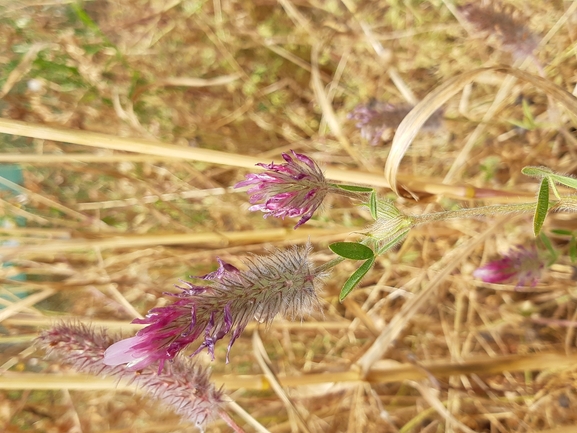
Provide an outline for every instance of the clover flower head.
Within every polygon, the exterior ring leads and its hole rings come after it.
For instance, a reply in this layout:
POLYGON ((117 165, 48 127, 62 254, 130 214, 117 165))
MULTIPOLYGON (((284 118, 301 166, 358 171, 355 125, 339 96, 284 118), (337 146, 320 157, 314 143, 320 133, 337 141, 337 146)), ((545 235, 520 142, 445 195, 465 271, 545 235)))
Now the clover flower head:
POLYGON ((525 248, 520 246, 515 249, 512 249, 500 259, 490 262, 474 271, 472 276, 488 283, 504 283, 515 280, 517 281, 517 287, 523 286, 529 284, 533 286, 538 282, 545 266, 545 260, 540 255, 536 248, 525 248))
POLYGON ((273 163, 269 164, 260 163, 256 165, 266 169, 263 173, 247 174, 245 180, 236 184, 235 188, 250 186, 247 192, 250 196, 251 211, 261 211, 265 213, 264 217, 272 216, 284 219, 286 217, 301 217, 295 226, 295 229, 307 222, 322 203, 325 197, 331 188, 318 165, 306 155, 292 151, 292 157, 285 153, 281 154, 286 163, 278 164, 273 163))
POLYGON ((104 361, 105 365, 127 364, 128 368, 137 370, 159 362, 159 373, 163 368, 165 361, 170 360, 192 343, 198 340, 200 344, 191 357, 206 349, 214 360, 215 343, 230 334, 227 355, 227 363, 231 347, 241 334, 250 320, 255 319, 269 324, 278 313, 293 318, 304 315, 319 305, 318 292, 324 274, 315 270, 308 257, 312 248, 308 245, 302 248, 295 248, 288 250, 277 250, 267 256, 254 256, 246 262, 247 270, 243 271, 219 259, 219 269, 197 279, 203 280, 203 285, 196 285, 185 281, 180 293, 176 295, 177 301, 169 305, 152 309, 144 319, 135 319, 133 323, 147 324, 135 336, 115 343, 106 350, 104 361))

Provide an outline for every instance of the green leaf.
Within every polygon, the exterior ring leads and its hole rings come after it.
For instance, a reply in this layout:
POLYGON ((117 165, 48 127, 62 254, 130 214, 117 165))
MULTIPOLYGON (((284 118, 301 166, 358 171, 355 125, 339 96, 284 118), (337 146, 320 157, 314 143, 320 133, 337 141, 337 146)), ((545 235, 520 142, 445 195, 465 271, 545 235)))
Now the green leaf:
POLYGON ((371 215, 375 221, 378 217, 377 210, 377 198, 376 193, 377 192, 373 191, 370 196, 369 203, 369 207, 371 214, 371 215))
POLYGON ((349 278, 345 283, 340 293, 339 297, 339 301, 342 302, 359 283, 364 276, 368 273, 375 261, 375 257, 372 258, 364 262, 349 278))
POLYGON ((555 234, 560 235, 562 235, 570 236, 574 233, 570 230, 560 229, 553 229, 552 228, 551 233, 555 234))
POLYGON ((357 243, 353 242, 335 242, 337 243, 330 244, 329 247, 334 253, 342 257, 353 260, 366 260, 374 257, 373 251, 368 247, 362 244, 357 243))
POLYGON ((574 264, 577 259, 577 244, 575 236, 572 236, 572 237, 569 244, 569 255, 572 262, 574 264))
POLYGON ((402 241, 407 235, 410 230, 410 228, 402 232, 396 237, 390 241, 378 250, 377 255, 380 255, 387 251, 402 241))
POLYGON ((548 212, 549 206, 549 179, 547 178, 542 179, 538 195, 537 203, 534 218, 534 232, 535 236, 538 236, 540 232, 548 212))
POLYGON ((526 175, 532 177, 537 177, 541 178, 550 176, 553 172, 553 171, 546 167, 527 166, 522 169, 521 172, 526 175))
POLYGON ((550 178, 553 181, 575 189, 577 189, 577 179, 567 176, 562 175, 555 173, 547 167, 541 167, 527 166, 520 171, 527 176, 543 178, 546 177, 550 178))
POLYGON ((549 177, 556 182, 572 188, 577 189, 577 179, 572 178, 570 177, 557 174, 550 174, 549 177))
POLYGON ((358 192, 368 192, 366 193, 374 192, 374 189, 369 187, 365 187, 353 185, 349 185, 335 184, 335 186, 339 188, 347 191, 358 192))

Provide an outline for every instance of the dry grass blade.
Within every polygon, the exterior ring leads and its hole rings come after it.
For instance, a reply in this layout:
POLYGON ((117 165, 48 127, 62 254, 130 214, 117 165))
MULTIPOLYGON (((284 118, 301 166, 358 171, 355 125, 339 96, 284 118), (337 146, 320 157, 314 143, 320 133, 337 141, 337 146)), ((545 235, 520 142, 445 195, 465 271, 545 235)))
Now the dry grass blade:
MULTIPOLYGON (((56 202, 53 200, 47 198, 40 194, 35 193, 5 178, 0 176, 0 184, 10 189, 26 196, 30 197, 30 199, 35 200, 41 203, 55 208, 67 215, 75 219, 82 221, 87 221, 88 217, 79 212, 68 208, 60 203, 56 202)), ((107 227, 103 224, 101 224, 101 228, 105 229, 107 227)))
POLYGON ((14 315, 20 312, 27 307, 32 306, 41 301, 48 298, 56 293, 56 291, 52 289, 47 289, 33 294, 28 296, 24 299, 18 302, 16 302, 0 311, 0 322, 1 322, 14 315))
POLYGON ((206 79, 189 77, 169 77, 156 82, 154 86, 172 86, 195 87, 206 87, 223 85, 231 83, 242 77, 241 73, 234 74, 210 78, 206 79))
POLYGON ((156 155, 120 154, 100 155, 88 153, 68 154, 55 155, 55 154, 5 154, 0 154, 0 162, 19 163, 31 163, 41 165, 68 163, 100 163, 135 162, 144 162, 167 161, 173 160, 175 158, 156 155))
POLYGON ((482 68, 469 71, 448 80, 427 95, 421 102, 416 105, 400 124, 395 134, 389 156, 384 169, 384 175, 392 190, 398 193, 397 184, 397 173, 402 159, 422 126, 443 104, 482 74, 498 72, 514 76, 531 84, 564 105, 570 113, 577 117, 577 98, 570 93, 550 81, 515 68, 503 66, 482 68))
MULTIPOLYGON (((263 161, 259 158, 207 149, 189 148, 163 143, 162 144, 143 139, 118 137, 99 133, 59 128, 0 118, 0 133, 50 140, 121 151, 136 152, 164 159, 168 158, 190 160, 219 164, 235 167, 255 169, 255 165, 263 161)), ((433 179, 422 179, 412 176, 399 176, 399 180, 411 190, 468 199, 476 196, 475 189, 469 186, 445 185, 433 179)), ((335 167, 329 167, 324 170, 327 178, 332 180, 378 187, 390 187, 389 181, 381 175, 364 171, 339 169, 335 167)), ((46 162, 52 162, 76 160, 90 162, 100 162, 130 160, 147 159, 142 155, 118 155, 102 157, 98 155, 47 155, 46 162)), ((22 155, 22 162, 43 164, 43 155, 34 156, 22 155)), ((518 195, 528 194, 523 192, 517 192, 508 199, 519 201, 518 195)), ((18 161, 20 157, 16 156, 6 157, 6 161, 18 161)), ((492 197, 503 201, 503 194, 495 193, 500 197, 492 197)), ((0 162, 4 155, 0 155, 0 162)))
MULTIPOLYGON (((349 231, 345 228, 338 229, 305 229, 297 231, 286 229, 273 229, 239 232, 213 233, 214 232, 182 234, 171 234, 120 236, 115 236, 108 239, 78 239, 55 241, 49 241, 51 252, 70 251, 90 249, 131 248, 139 248, 158 245, 196 245, 201 246, 212 245, 216 247, 220 247, 246 243, 259 242, 291 241, 297 244, 306 243, 309 237, 332 235, 341 233, 345 236, 349 231)), ((28 244, 13 246, 0 246, 0 254, 38 253, 46 252, 47 244, 43 242, 39 244, 28 244)))
POLYGON ((443 403, 439 399, 438 394, 435 390, 420 383, 413 381, 409 381, 410 385, 419 391, 419 392, 427 402, 432 407, 447 421, 447 425, 455 425, 458 429, 468 433, 477 433, 459 421, 448 411, 443 403))
POLYGON ((304 432, 311 433, 304 418, 297 407, 294 404, 284 390, 278 379, 270 367, 270 361, 266 352, 266 350, 259 334, 258 329, 255 329, 252 340, 254 353, 258 363, 273 390, 282 401, 286 408, 289 415, 292 432, 298 432, 299 430, 295 424, 294 426, 295 421, 304 432))
MULTIPOLYGON (((366 382, 373 384, 388 384, 406 381, 428 379, 430 374, 437 378, 445 378, 454 375, 481 375, 500 374, 504 372, 545 371, 553 373, 565 370, 571 371, 577 361, 577 355, 567 355, 563 353, 538 353, 540 354, 497 356, 476 356, 471 360, 453 362, 449 359, 443 359, 432 362, 422 362, 418 366, 406 363, 396 365, 378 366, 372 369, 364 379, 356 371, 312 373, 295 376, 276 377, 276 382, 282 387, 309 387, 316 384, 322 384, 366 382)), ((112 380, 81 375, 54 376, 53 374, 20 372, 9 372, 0 377, 0 389, 57 389, 84 390, 114 389, 117 383, 112 380)), ((265 391, 272 387, 265 374, 240 375, 228 374, 213 374, 212 378, 217 385, 231 391, 241 389, 265 391)), ((123 383, 121 389, 128 389, 129 385, 123 383)))
POLYGON ((233 401, 227 402, 227 407, 241 417, 248 424, 255 429, 256 432, 261 433, 270 433, 268 429, 267 429, 259 423, 247 412, 239 405, 233 401))
POLYGON ((319 47, 315 44, 312 49, 311 60, 312 69, 311 72, 311 78, 312 84, 318 103, 321 108, 325 120, 329 126, 332 132, 337 138, 344 149, 353 160, 354 161, 362 165, 362 162, 356 152, 342 132, 342 129, 327 95, 320 76, 318 60, 319 54, 319 47))
POLYGON ((130 139, 99 133, 59 128, 6 119, 0 119, 0 133, 51 140, 67 143, 72 143, 91 147, 140 153, 145 154, 199 161, 253 169, 255 164, 261 162, 258 158, 205 149, 185 147, 169 144, 161 144, 148 140, 134 138, 130 139))

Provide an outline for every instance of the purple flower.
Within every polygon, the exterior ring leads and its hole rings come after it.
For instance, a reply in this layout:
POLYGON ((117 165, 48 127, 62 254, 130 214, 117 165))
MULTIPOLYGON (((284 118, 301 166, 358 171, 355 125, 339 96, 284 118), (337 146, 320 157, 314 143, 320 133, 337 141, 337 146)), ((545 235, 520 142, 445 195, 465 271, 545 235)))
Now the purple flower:
POLYGON ((529 282, 533 286, 537 283, 541 276, 542 271, 545 265, 545 261, 539 254, 536 248, 531 248, 517 247, 517 249, 513 249, 500 259, 489 263, 477 269, 473 272, 473 276, 489 283, 504 283, 513 280, 518 280, 517 286, 522 286, 529 282))
POLYGON ((265 213, 264 217, 272 216, 284 219, 286 216, 293 217, 302 217, 293 228, 297 228, 309 220, 320 205, 331 188, 317 164, 308 156, 291 151, 294 158, 285 153, 281 154, 286 163, 280 164, 273 163, 269 164, 259 163, 258 166, 262 167, 267 170, 262 173, 246 175, 246 180, 237 183, 234 187, 252 186, 247 191, 250 196, 251 211, 261 211, 265 213))
MULTIPOLYGON (((357 121, 355 126, 360 129, 361 137, 369 142, 373 146, 378 145, 382 135, 387 129, 391 128, 396 129, 413 107, 406 105, 402 105, 396 106, 391 104, 378 101, 373 99, 367 104, 361 104, 354 108, 347 116, 350 119, 357 121)), ((422 128, 424 130, 435 130, 440 128, 441 124, 442 111, 438 109, 425 123, 422 128)))
MULTIPOLYGON (((85 325, 63 323, 43 332, 36 342, 52 356, 82 372, 95 375, 115 376, 119 378, 126 378, 135 383, 153 397, 162 401, 202 430, 207 424, 223 413, 224 394, 211 383, 209 371, 185 358, 177 357, 163 374, 153 368, 143 367, 137 373, 121 366, 104 363, 104 352, 113 340, 107 336, 104 330, 96 331, 85 325)), ((127 339, 115 344, 121 344, 132 339, 127 339)))
POLYGON ((269 324, 278 313, 291 317, 302 316, 319 304, 318 291, 323 274, 315 270, 308 257, 312 247, 308 245, 302 248, 294 248, 290 250, 277 250, 267 256, 255 256, 247 261, 247 271, 241 271, 219 259, 219 270, 198 278, 206 282, 201 286, 186 282, 180 294, 174 295, 178 300, 172 304, 152 309, 144 319, 136 319, 132 322, 148 325, 132 337, 114 344, 106 350, 104 361, 106 365, 127 364, 130 369, 141 369, 159 361, 160 372, 166 360, 171 360, 186 347, 197 340, 201 341, 193 356, 205 348, 214 359, 215 343, 230 334, 227 356, 234 342, 241 334, 250 320, 255 319, 269 324))

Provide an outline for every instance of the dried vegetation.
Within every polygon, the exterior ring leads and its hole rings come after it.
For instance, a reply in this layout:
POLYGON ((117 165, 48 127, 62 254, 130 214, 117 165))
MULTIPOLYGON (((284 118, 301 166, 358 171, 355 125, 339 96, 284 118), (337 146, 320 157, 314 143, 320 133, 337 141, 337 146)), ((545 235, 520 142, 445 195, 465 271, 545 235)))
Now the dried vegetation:
MULTIPOLYGON (((0 2, 0 66, 0 162, 22 165, 25 182, 1 193, 3 278, 0 301, 0 429, 9 432, 188 432, 196 429, 171 412, 113 381, 79 375, 70 368, 46 359, 30 342, 58 318, 98 324, 129 335, 136 329, 129 321, 168 301, 163 294, 185 277, 211 272, 216 255, 237 266, 247 253, 313 241, 315 262, 329 261, 328 242, 346 239, 370 222, 370 214, 342 199, 334 199, 322 214, 293 232, 294 220, 278 220, 248 213, 247 195, 229 189, 255 162, 269 162, 290 149, 305 152, 324 165, 328 178, 381 187, 380 194, 387 195, 396 178, 401 195, 396 204, 411 213, 498 202, 532 200, 538 184, 519 173, 524 165, 544 165, 571 175, 577 171, 575 90, 576 78, 577 1, 513 1, 473 6, 446 1, 254 0, 143 0, 47 1, 17 0, 0 2), (373 99, 397 106, 414 106, 415 123, 402 123, 395 138, 384 133, 373 147, 347 116, 357 106, 373 99), (442 106, 443 128, 416 134, 415 127, 442 106), (426 95, 444 85, 446 90, 419 104, 426 95), (516 45, 515 36, 528 44, 516 45)), ((231 351, 229 364, 224 364, 226 345, 217 348, 212 376, 231 398, 271 432, 572 432, 577 430, 577 288, 566 236, 551 236, 564 255, 537 286, 520 290, 514 286, 478 283, 470 275, 481 263, 512 246, 532 242, 530 218, 512 217, 438 224, 414 230, 398 250, 379 259, 377 266, 342 305, 338 301, 340 286, 354 268, 341 265, 325 283, 323 309, 301 323, 277 320, 266 330, 252 323, 231 351)), ((555 228, 577 230, 573 215, 560 213, 547 220, 546 233, 555 228)), ((249 432, 255 428, 235 405, 231 413, 249 432)), ((214 422, 208 431, 230 431, 223 422, 214 422)))

